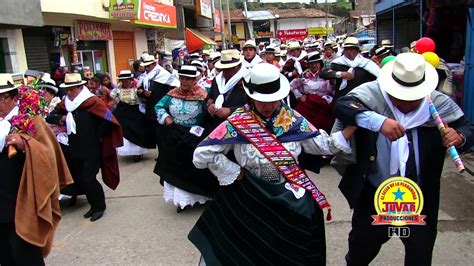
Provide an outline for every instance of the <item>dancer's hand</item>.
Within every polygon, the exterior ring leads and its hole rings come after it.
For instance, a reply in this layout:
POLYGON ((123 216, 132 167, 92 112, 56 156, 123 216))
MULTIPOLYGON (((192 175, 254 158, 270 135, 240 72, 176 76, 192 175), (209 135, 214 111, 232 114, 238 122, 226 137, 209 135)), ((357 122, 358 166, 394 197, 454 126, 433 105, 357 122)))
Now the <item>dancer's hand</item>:
POLYGON ((388 118, 386 118, 382 125, 380 129, 380 133, 387 137, 390 141, 395 141, 405 135, 405 129, 398 121, 388 118))
POLYGON ((239 181, 243 179, 245 175, 245 173, 244 168, 241 168, 241 170, 238 176, 237 175, 237 180, 239 180, 239 181))
POLYGON ((224 119, 228 117, 231 113, 230 108, 223 107, 219 109, 218 109, 215 113, 217 116, 224 119))
POLYGON ((23 139, 18 133, 15 133, 8 135, 6 139, 6 144, 14 146, 17 150, 25 151, 25 144, 23 139))
POLYGON ((168 126, 174 123, 173 119, 169 116, 165 118, 165 124, 168 126))
POLYGON ((463 144, 464 140, 463 136, 455 130, 452 128, 446 126, 448 125, 445 125, 445 132, 442 138, 443 140, 443 144, 445 147, 456 146, 460 146, 463 144))
POLYGON ((341 72, 341 75, 342 79, 351 80, 354 78, 354 75, 349 72, 341 72))
POLYGON ((305 102, 306 100, 306 95, 302 95, 300 99, 300 101, 305 102))
POLYGON ((211 116, 217 115, 216 114, 216 112, 217 110, 214 104, 215 103, 211 103, 208 107, 208 111, 211 116))

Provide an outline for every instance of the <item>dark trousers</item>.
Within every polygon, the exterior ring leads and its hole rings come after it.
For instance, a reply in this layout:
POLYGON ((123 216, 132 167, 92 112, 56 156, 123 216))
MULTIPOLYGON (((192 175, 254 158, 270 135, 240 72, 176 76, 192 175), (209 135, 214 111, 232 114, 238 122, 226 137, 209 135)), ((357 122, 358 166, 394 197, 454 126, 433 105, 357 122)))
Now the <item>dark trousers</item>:
POLYGON ((15 227, 13 223, 0 223, 0 265, 4 266, 15 265, 45 265, 41 251, 40 247, 33 245, 25 241, 16 234, 15 227))
MULTIPOLYGON (((367 182, 354 209, 352 220, 352 229, 349 235, 349 251, 345 258, 348 265, 368 265, 377 255, 380 250, 382 245, 389 240, 388 231, 389 226, 385 225, 372 225, 373 218, 370 215, 376 215, 374 204, 375 187, 367 182)), ((432 253, 437 233, 437 223, 439 204, 439 180, 426 184, 419 184, 424 196, 424 206, 421 214, 428 216, 424 220, 427 225, 413 225, 409 226, 411 235, 407 238, 400 238, 405 247, 405 265, 431 265, 432 253)))
POLYGON ((100 168, 101 162, 100 158, 90 158, 85 160, 79 159, 72 159, 68 160, 68 165, 72 176, 74 181, 73 187, 66 187, 62 194, 72 195, 85 194, 87 199, 93 210, 105 210, 106 208, 104 191, 101 185, 98 181, 96 177, 98 173, 100 168))

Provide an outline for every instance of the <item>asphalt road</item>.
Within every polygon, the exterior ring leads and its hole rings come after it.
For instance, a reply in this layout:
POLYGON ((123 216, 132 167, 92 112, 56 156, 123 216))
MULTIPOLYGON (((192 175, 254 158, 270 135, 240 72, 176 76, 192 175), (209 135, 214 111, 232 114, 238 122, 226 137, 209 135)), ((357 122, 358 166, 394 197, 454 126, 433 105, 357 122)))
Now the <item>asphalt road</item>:
MULTIPOLYGON (((187 239, 187 235, 203 210, 203 207, 187 210, 178 214, 174 206, 164 202, 159 177, 153 174, 155 152, 151 152, 141 161, 135 164, 131 158, 120 158, 120 164, 122 180, 116 192, 106 188, 107 210, 103 218, 95 223, 81 217, 89 208, 85 197, 79 197, 76 205, 71 207, 64 203, 62 211, 63 217, 56 235, 53 251, 46 260, 46 264, 55 265, 73 264, 78 265, 106 264, 133 265, 197 265, 200 255, 198 251, 187 239)), ((442 182, 441 199, 437 241, 435 246, 433 264, 458 265, 472 265, 474 261, 474 179, 466 174, 461 175, 456 172, 450 159, 446 159, 442 182)), ((350 229, 351 212, 344 198, 337 188, 340 178, 332 167, 327 166, 321 169, 321 174, 312 176, 320 188, 326 195, 333 206, 333 221, 326 223, 327 253, 327 264, 332 265, 345 265, 344 257, 347 250, 347 236, 350 229)), ((403 265, 404 249, 399 239, 392 239, 384 246, 372 265, 403 265)), ((474 168, 474 156, 465 156, 465 163, 474 168)))

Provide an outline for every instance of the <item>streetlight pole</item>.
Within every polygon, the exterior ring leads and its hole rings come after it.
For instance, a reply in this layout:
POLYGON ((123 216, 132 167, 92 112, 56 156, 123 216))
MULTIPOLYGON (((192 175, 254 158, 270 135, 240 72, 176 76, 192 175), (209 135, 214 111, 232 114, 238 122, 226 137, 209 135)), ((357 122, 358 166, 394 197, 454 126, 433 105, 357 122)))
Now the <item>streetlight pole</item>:
POLYGON ((325 11, 326 15, 326 41, 329 35, 328 20, 328 1, 326 0, 325 3, 326 9, 326 13, 325 11))
POLYGON ((225 21, 223 13, 222 0, 219 0, 219 6, 221 19, 222 29, 221 27, 222 44, 222 48, 223 50, 227 49, 227 47, 225 35, 225 21))
POLYGON ((230 9, 229 0, 227 0, 227 6, 228 20, 228 24, 229 40, 229 48, 233 48, 233 42, 232 33, 231 22, 231 18, 230 9))

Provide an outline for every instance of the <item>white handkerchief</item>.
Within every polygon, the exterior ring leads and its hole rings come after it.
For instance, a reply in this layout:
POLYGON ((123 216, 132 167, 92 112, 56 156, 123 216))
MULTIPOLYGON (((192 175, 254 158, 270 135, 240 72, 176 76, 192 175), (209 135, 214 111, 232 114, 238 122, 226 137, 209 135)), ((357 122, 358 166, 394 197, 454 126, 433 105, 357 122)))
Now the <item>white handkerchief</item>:
POLYGON ((297 186, 293 185, 292 184, 287 182, 286 184, 285 182, 285 188, 289 190, 294 194, 295 198, 299 199, 303 197, 305 193, 305 189, 302 188, 297 186))
POLYGON ((204 128, 203 128, 199 126, 195 126, 191 127, 191 128, 189 132, 194 135, 198 137, 201 137, 204 131, 204 128))

